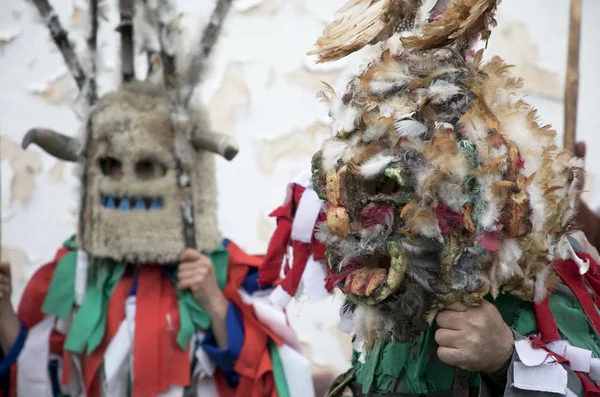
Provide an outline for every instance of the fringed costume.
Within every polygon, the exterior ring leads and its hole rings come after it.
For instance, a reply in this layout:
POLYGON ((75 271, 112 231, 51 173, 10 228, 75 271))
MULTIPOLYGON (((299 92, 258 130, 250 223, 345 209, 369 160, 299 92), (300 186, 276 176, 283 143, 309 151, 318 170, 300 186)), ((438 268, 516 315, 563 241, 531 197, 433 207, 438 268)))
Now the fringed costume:
MULTIPOLYGON (((176 39, 178 14, 172 1, 145 2, 121 1, 122 67, 124 85, 96 100, 94 62, 88 71, 82 70, 51 6, 44 0, 35 0, 35 4, 48 22, 52 35, 90 106, 82 141, 45 129, 33 129, 24 136, 23 147, 33 143, 59 159, 81 163, 81 199, 77 234, 64 242, 52 261, 38 269, 26 287, 17 312, 23 326, 14 346, 0 357, 4 374, 10 366, 10 374, 2 377, 0 395, 24 397, 158 397, 313 397, 310 365, 301 352, 300 344, 287 322, 284 312, 267 301, 272 285, 258 285, 258 269, 263 257, 249 255, 221 236, 217 224, 217 201, 214 153, 231 160, 237 153, 237 146, 230 137, 210 131, 206 114, 188 103, 231 1, 220 1, 185 75, 177 63, 173 44, 176 39), (188 290, 177 289, 178 260, 184 248, 194 248, 210 258, 218 286, 229 303, 227 311, 227 349, 219 348, 211 327, 211 318, 188 290), (150 69, 146 81, 134 81, 132 22, 134 18, 147 24, 139 32, 151 31, 157 40, 146 42, 150 69)), ((90 1, 92 33, 88 42, 93 55, 98 2, 90 1)))
POLYGON ((510 75, 511 66, 496 57, 484 63, 482 50, 476 48, 481 40, 486 41, 495 22, 496 0, 352 0, 339 12, 343 15, 326 27, 314 53, 321 62, 337 60, 370 44, 375 54, 339 93, 329 85, 319 96, 330 105, 331 135, 312 159, 312 188, 324 203, 314 233, 316 240, 326 245, 327 283, 337 286, 347 296, 342 317, 352 317, 354 340, 353 368, 333 385, 331 396, 339 396, 346 385, 358 396, 475 395, 487 396, 572 395, 597 396, 600 382, 600 270, 597 252, 574 227, 579 182, 583 175, 581 160, 556 146, 554 129, 540 123, 537 113, 518 93, 523 81, 510 75), (438 312, 457 301, 469 307, 480 305, 484 299, 491 301, 515 333, 514 357, 499 374, 468 373, 442 363, 437 356, 434 319, 438 312), (456 388, 461 381, 467 388, 456 388))

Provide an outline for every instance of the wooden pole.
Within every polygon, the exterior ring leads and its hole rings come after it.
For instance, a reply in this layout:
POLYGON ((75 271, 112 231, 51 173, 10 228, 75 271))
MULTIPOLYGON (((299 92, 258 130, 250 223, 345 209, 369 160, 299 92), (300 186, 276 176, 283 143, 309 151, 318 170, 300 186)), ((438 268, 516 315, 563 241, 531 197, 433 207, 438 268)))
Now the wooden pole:
POLYGON ((577 116, 579 85, 579 66, 580 48, 581 26, 581 18, 582 0, 570 0, 569 44, 568 49, 568 58, 565 88, 564 135, 563 145, 565 149, 573 151, 576 140, 577 116))
POLYGON ((120 16, 120 23, 117 29, 121 36, 121 66, 122 82, 128 82, 135 80, 134 59, 134 42, 133 38, 134 30, 133 22, 134 14, 134 0, 119 0, 120 16))
POLYGON ((90 0, 89 5, 90 29, 89 35, 87 41, 90 59, 89 78, 86 95, 89 106, 93 106, 97 99, 97 62, 98 58, 97 51, 97 43, 99 23, 98 12, 98 0, 90 0))
POLYGON ((199 81, 206 66, 206 63, 219 36, 225 19, 231 7, 233 0, 218 0, 210 19, 202 34, 199 51, 194 54, 189 69, 187 80, 187 92, 184 93, 184 105, 188 104, 199 81))
POLYGON ((159 0, 156 12, 156 17, 158 24, 160 47, 166 92, 170 105, 170 120, 175 133, 174 140, 174 152, 177 169, 177 181, 181 199, 181 210, 183 225, 183 234, 186 248, 196 249, 197 245, 194 212, 194 204, 191 183, 192 179, 193 159, 192 148, 189 140, 190 132, 185 129, 189 128, 189 118, 181 96, 182 80, 177 70, 175 50, 178 34, 178 17, 174 0, 159 0))
POLYGON ((81 66, 73 48, 69 40, 67 31, 62 26, 54 10, 48 1, 49 0, 32 0, 47 26, 50 32, 52 39, 59 49, 63 57, 68 68, 81 91, 83 89, 86 81, 86 75, 81 66))

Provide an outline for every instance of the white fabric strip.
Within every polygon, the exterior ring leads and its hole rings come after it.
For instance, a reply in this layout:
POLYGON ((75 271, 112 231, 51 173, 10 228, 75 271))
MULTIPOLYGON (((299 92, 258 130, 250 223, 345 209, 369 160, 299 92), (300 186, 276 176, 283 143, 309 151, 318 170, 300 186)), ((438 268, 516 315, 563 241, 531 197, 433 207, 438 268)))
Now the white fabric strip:
MULTIPOLYGON (((213 376, 216 369, 216 363, 208 355, 199 343, 196 345, 195 356, 197 360, 194 370, 193 369, 194 383, 197 397, 219 397, 216 385, 213 376)), ((196 334, 196 340, 201 341, 204 339, 205 333, 199 330, 196 334)))
POLYGON ((283 368, 286 379, 290 397, 315 397, 310 362, 299 352, 287 345, 284 345, 278 348, 279 355, 283 364, 283 368))
POLYGON ((579 348, 572 346, 567 346, 565 355, 564 357, 569 360, 570 366, 573 371, 577 371, 586 373, 590 372, 592 356, 592 352, 589 350, 579 348))
POLYGON ((302 171, 304 172, 299 173, 292 181, 293 184, 297 184, 305 188, 312 185, 312 176, 311 172, 306 171, 302 171))
POLYGON ((88 253, 82 250, 77 250, 77 258, 75 278, 75 303, 78 307, 81 305, 84 299, 87 287, 88 261, 88 253))
POLYGON ((594 381, 599 382, 600 382, 600 359, 596 358, 592 358, 590 365, 590 376, 594 381))
POLYGON ((323 204, 313 189, 307 186, 301 198, 293 221, 291 236, 292 240, 308 243, 312 241, 315 225, 323 204))
POLYGON ((106 396, 111 396, 126 395, 128 386, 132 357, 133 342, 135 326, 136 296, 129 296, 125 303, 125 318, 119 327, 116 334, 110 342, 106 350, 104 357, 104 390, 106 396))
POLYGON ((521 362, 514 362, 513 373, 514 381, 513 386, 521 390, 538 391, 554 393, 565 395, 567 391, 568 375, 567 371, 558 363, 546 364, 535 366, 528 366, 521 362))
POLYGON ((238 291, 243 301, 252 305, 259 321, 262 324, 284 341, 284 346, 278 348, 290 394, 290 397, 314 397, 314 390, 312 378, 312 373, 310 364, 302 353, 300 342, 295 334, 288 324, 285 314, 282 310, 269 304, 269 299, 272 295, 266 295, 259 294, 251 295, 241 288, 238 291))
POLYGON ((325 286, 325 279, 326 275, 324 267, 326 263, 314 260, 313 256, 311 255, 307 263, 304 271, 302 275, 302 282, 306 292, 310 301, 320 301, 330 296, 330 295, 325 286))
POLYGON ((292 296, 284 290, 281 286, 278 286, 270 293, 269 298, 272 304, 280 308, 285 308, 291 302, 292 296))
POLYGON ((253 305, 257 318, 261 324, 262 324, 284 341, 288 345, 300 352, 302 351, 301 344, 296 334, 289 325, 285 314, 281 308, 269 304, 267 296, 254 295, 252 296, 242 289, 239 289, 239 292, 245 302, 253 305))
POLYGON ((515 341, 515 349, 522 364, 528 367, 533 367, 542 365, 544 362, 545 364, 557 362, 546 350, 533 348, 530 341, 526 339, 515 341))
MULTIPOLYGON (((184 393, 184 388, 180 386, 170 386, 170 387, 166 392, 162 393, 160 393, 158 397, 182 397, 184 393)), ((118 395, 114 395, 112 396, 116 396, 118 395)))
POLYGON ((42 321, 30 329, 22 349, 17 360, 18 369, 17 374, 17 396, 27 396, 52 397, 52 389, 48 371, 49 357, 50 335, 55 326, 56 316, 46 316, 42 321))

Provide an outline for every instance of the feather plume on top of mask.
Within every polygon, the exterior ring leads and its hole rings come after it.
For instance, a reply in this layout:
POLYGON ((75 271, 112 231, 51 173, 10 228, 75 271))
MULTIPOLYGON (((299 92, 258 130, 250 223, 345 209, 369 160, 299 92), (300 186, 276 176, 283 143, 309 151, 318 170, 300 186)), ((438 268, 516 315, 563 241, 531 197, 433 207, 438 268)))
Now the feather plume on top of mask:
POLYGON ((519 96, 522 80, 510 75, 511 67, 496 56, 483 63, 483 51, 472 51, 478 39, 488 39, 498 1, 488 0, 460 0, 438 1, 432 9, 431 2, 385 1, 351 1, 344 10, 351 12, 327 27, 315 50, 321 61, 336 60, 368 44, 402 42, 398 51, 392 51, 390 45, 382 45, 380 54, 349 80, 344 90, 323 95, 329 102, 332 121, 331 137, 313 157, 313 188, 326 203, 327 220, 319 225, 319 239, 325 242, 331 271, 329 276, 357 307, 371 307, 354 320, 369 322, 356 326, 382 339, 410 341, 428 327, 438 310, 456 301, 472 306, 480 304, 485 295, 507 292, 528 300, 541 301, 558 279, 551 265, 553 259, 567 256, 567 234, 571 234, 581 162, 555 145, 555 131, 539 122, 536 111, 519 96), (393 34, 406 25, 414 28, 401 36, 393 34), (401 12, 388 16, 393 7, 401 12))
POLYGON ((399 30, 407 29, 415 18, 422 0, 352 0, 337 12, 342 14, 342 17, 326 27, 321 38, 317 42, 318 49, 309 54, 318 54, 320 63, 339 59, 368 45, 376 43, 387 39, 399 30), (407 25, 401 26, 404 21, 412 21, 407 25))

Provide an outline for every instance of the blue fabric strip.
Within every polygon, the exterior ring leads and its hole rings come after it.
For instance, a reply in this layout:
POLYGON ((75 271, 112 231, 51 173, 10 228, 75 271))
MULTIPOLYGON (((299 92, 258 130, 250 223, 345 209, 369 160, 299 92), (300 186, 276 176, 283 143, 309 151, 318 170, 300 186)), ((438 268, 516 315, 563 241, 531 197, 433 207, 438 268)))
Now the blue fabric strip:
POLYGON ((214 360, 223 373, 227 381, 231 387, 236 387, 239 382, 239 376, 234 370, 235 363, 241 351, 245 338, 243 324, 243 320, 240 312, 233 304, 229 303, 226 320, 227 330, 227 350, 220 349, 213 332, 210 329, 202 342, 202 346, 207 354, 214 360))
POLYGON ((59 397, 61 394, 61 389, 59 379, 59 359, 52 359, 49 363, 48 367, 49 371, 49 376, 51 381, 52 391, 54 397, 59 397))
POLYGON ((12 364, 16 362, 18 356, 22 349, 26 339, 28 331, 24 324, 21 323, 20 331, 15 342, 9 351, 5 356, 1 348, 0 351, 0 377, 8 373, 10 376, 10 369, 12 364))

